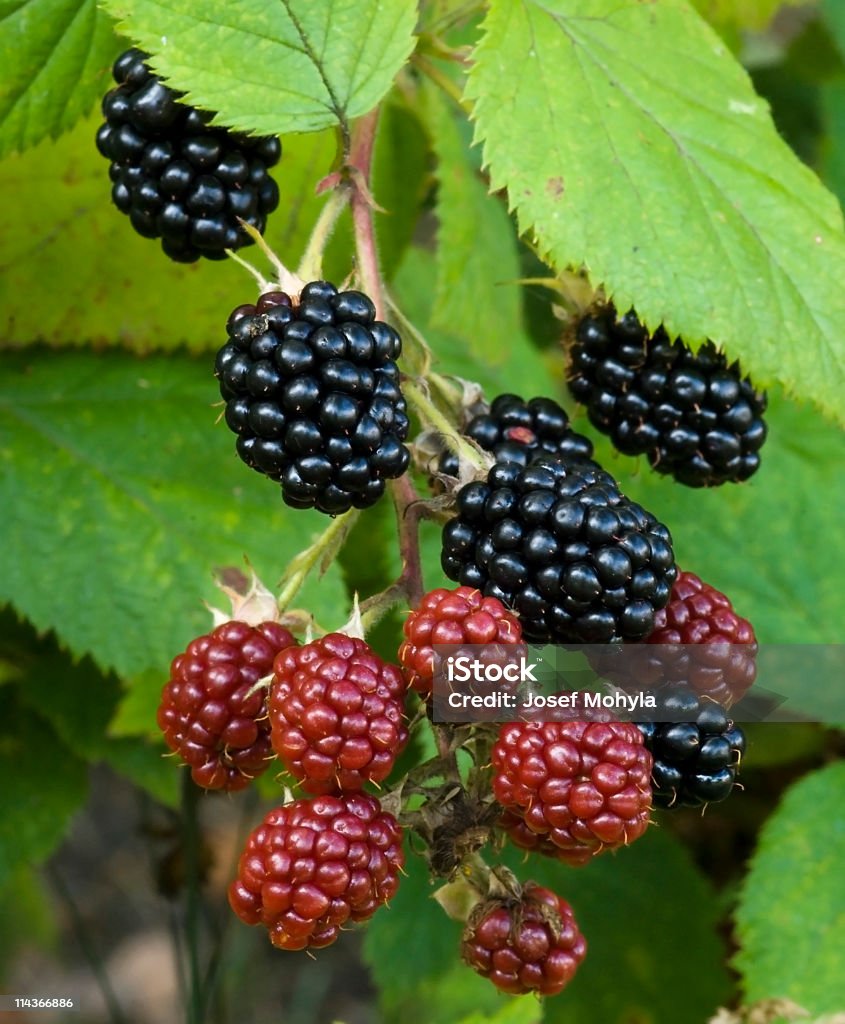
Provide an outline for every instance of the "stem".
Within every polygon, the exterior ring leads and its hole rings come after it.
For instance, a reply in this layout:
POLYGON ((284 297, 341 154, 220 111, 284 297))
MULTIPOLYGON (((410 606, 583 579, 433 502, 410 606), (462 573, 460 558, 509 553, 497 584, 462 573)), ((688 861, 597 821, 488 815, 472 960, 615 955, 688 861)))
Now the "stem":
POLYGON ((103 964, 94 946, 79 909, 70 890, 54 864, 47 869, 52 881, 67 909, 78 944, 89 965, 105 1001, 112 1024, 128 1024, 103 964))
POLYGON ((188 955, 189 988, 186 1012, 187 1024, 202 1024, 204 1016, 203 974, 200 964, 199 946, 200 918, 200 835, 198 815, 199 788, 193 781, 189 773, 183 773, 182 799, 182 837, 185 861, 185 876, 186 880, 184 929, 188 955))
POLYGON ((346 183, 340 183, 330 194, 316 222, 297 271, 298 276, 307 281, 320 279, 322 272, 323 255, 328 242, 332 235, 338 219, 350 198, 349 189, 346 183))
POLYGON ((357 268, 362 288, 369 296, 375 305, 377 318, 384 319, 385 308, 372 213, 374 204, 369 191, 369 180, 376 129, 380 110, 377 106, 372 112, 358 120, 353 131, 348 167, 353 181, 351 205, 356 246, 357 268))
POLYGON ((316 541, 293 559, 281 581, 282 589, 278 599, 279 611, 284 611, 299 591, 310 573, 318 563, 326 567, 342 545, 359 514, 359 510, 351 509, 341 515, 336 517, 316 541))
POLYGON ((402 384, 403 395, 424 423, 440 434, 453 452, 481 472, 486 473, 492 463, 467 441, 429 399, 417 382, 406 380, 402 384))
POLYGON ((423 509, 420 497, 417 492, 409 475, 405 473, 399 478, 391 482, 390 486, 396 512, 400 554, 402 559, 402 572, 396 584, 404 589, 412 606, 416 607, 420 602, 425 591, 423 582, 421 556, 419 544, 419 523, 423 509))
POLYGON ((425 56, 416 51, 411 58, 411 62, 463 110, 469 109, 470 105, 463 100, 462 90, 452 79, 425 56))

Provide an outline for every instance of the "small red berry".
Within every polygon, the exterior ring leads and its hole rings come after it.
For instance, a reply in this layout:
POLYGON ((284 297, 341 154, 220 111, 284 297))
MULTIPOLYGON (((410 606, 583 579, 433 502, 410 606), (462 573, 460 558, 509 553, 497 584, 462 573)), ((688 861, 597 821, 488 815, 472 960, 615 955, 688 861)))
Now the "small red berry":
POLYGON ((269 621, 254 627, 239 619, 221 624, 210 633, 197 638, 172 662, 169 679, 163 688, 157 720, 166 742, 191 768, 192 779, 206 789, 240 790, 267 768, 273 756, 267 710, 266 688, 254 688, 257 681, 270 674, 276 654, 297 643, 290 632, 275 622, 269 621))
POLYGON ((269 703, 272 746, 287 769, 309 794, 360 790, 366 782, 381 782, 388 776, 408 737, 403 701, 405 688, 400 669, 383 661, 363 640, 335 632, 302 647, 287 649, 276 659, 269 703))
POLYGON ((431 696, 433 684, 434 660, 433 645, 461 645, 522 644, 522 632, 519 620, 496 598, 484 596, 481 591, 468 586, 461 586, 453 590, 438 588, 427 593, 417 609, 408 615, 403 628, 405 639, 399 650, 398 655, 407 683, 425 697, 431 696))
POLYGON ((580 932, 569 904, 548 889, 529 883, 524 886, 521 900, 495 899, 479 905, 470 918, 462 940, 462 956, 466 963, 504 992, 515 995, 533 992, 548 996, 557 995, 571 981, 586 952, 586 941, 580 932))
POLYGON ((377 798, 361 793, 296 800, 269 812, 249 837, 228 894, 231 907, 242 920, 251 925, 264 924, 275 947, 291 950, 324 947, 334 942, 346 921, 363 922, 395 895, 404 858, 400 825, 392 815, 383 811, 377 798))
POLYGON ((495 771, 492 786, 495 799, 526 826, 517 828, 511 818, 503 826, 515 836, 517 845, 530 847, 529 832, 547 841, 538 844, 540 852, 549 853, 556 849, 558 858, 576 866, 584 863, 593 855, 628 844, 646 832, 652 800, 651 776, 652 758, 636 725, 625 722, 515 722, 503 725, 491 754, 495 771))

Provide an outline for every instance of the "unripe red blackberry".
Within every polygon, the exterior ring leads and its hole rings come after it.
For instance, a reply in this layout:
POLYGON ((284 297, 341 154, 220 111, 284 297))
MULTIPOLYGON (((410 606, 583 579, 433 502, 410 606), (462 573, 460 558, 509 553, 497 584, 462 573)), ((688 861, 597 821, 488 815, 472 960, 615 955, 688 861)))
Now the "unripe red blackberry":
POLYGON ((398 656, 407 683, 425 697, 431 696, 434 667, 434 645, 522 645, 522 631, 518 619, 495 598, 486 597, 476 588, 462 586, 451 590, 439 588, 425 594, 418 608, 410 612, 403 625, 404 641, 399 649, 398 656))
POLYGON ((272 745, 283 764, 309 794, 360 790, 366 782, 383 782, 408 739, 403 701, 406 686, 398 667, 385 663, 363 640, 335 632, 301 647, 287 649, 275 662, 269 705, 272 745))
POLYGON ((271 673, 275 657, 281 651, 296 644, 292 635, 276 622, 265 622, 255 627, 234 619, 220 625, 210 633, 197 638, 172 662, 169 679, 163 688, 157 719, 167 744, 191 769, 192 779, 206 789, 240 790, 267 768, 273 756, 267 712, 267 689, 254 687, 257 682, 271 673))
POLYGON ((617 640, 641 640, 653 631, 655 612, 667 603, 676 574, 670 531, 643 507, 624 496, 612 476, 593 463, 574 463, 539 457, 525 468, 513 462, 497 462, 484 480, 468 483, 457 491, 458 514, 443 528, 441 565, 448 577, 498 599, 518 614, 525 639, 539 643, 606 643, 617 640))
POLYGON ((766 393, 757 391, 736 362, 730 364, 709 340, 694 354, 679 338, 672 342, 662 326, 650 336, 632 310, 620 318, 611 304, 596 306, 577 323, 570 351, 569 388, 574 397, 585 404, 593 426, 609 436, 619 450, 630 455, 645 454, 655 471, 671 475, 680 483, 696 487, 746 480, 760 467, 759 451, 768 433, 762 415, 766 408, 766 393))
POLYGON ((113 74, 118 86, 107 94, 102 104, 105 121, 97 133, 97 145, 102 155, 111 160, 112 201, 144 238, 161 238, 163 251, 175 261, 193 262, 201 256, 223 260, 226 251, 252 244, 239 219, 263 232, 267 215, 277 207, 280 191, 266 171, 280 159, 281 147, 278 138, 252 138, 208 125, 214 115, 181 102, 183 94, 171 90, 147 67, 147 55, 132 48, 121 55, 114 64, 113 74))
POLYGON ((522 818, 528 830, 547 839, 559 849, 558 858, 576 866, 584 863, 593 855, 628 844, 643 835, 650 821, 652 760, 637 726, 627 722, 512 722, 502 726, 492 752, 494 771, 492 786, 495 798, 505 809, 522 818))
POLYGON ((648 749, 652 752, 654 760, 652 776, 655 806, 670 808, 685 806, 698 806, 726 799, 732 793, 746 744, 744 732, 731 721, 723 708, 709 698, 701 698, 688 687, 681 684, 675 684, 656 695, 657 708, 649 713, 653 721, 638 723, 648 749))
POLYGON ((376 318, 372 301, 359 291, 340 291, 327 281, 308 282, 297 301, 282 292, 265 293, 255 305, 238 306, 227 323, 228 341, 217 353, 215 370, 226 405, 225 422, 237 436, 236 451, 248 466, 281 484, 283 501, 295 508, 315 508, 329 515, 371 506, 385 493, 386 481, 403 475, 411 459, 406 445, 409 423, 396 360, 401 352, 401 340, 395 329, 376 318))
POLYGON ((571 981, 586 952, 586 941, 580 932, 569 904, 550 890, 527 882, 520 899, 501 898, 485 901, 475 908, 464 931, 461 949, 463 960, 483 977, 487 978, 501 990, 514 996, 532 992, 547 996, 557 995, 571 981))
MULTIPOLYGON (((543 456, 559 457, 569 461, 588 461, 593 455, 593 444, 588 438, 572 430, 567 413, 551 398, 535 397, 526 402, 519 396, 509 393, 497 396, 493 401, 488 412, 474 416, 463 430, 464 434, 495 456, 496 461, 512 461, 524 466, 536 457, 543 456)), ((438 464, 439 473, 458 476, 458 458, 453 452, 445 452, 438 464)))
POLYGON ((262 823, 251 834, 239 862, 237 877, 229 887, 229 903, 236 914, 249 925, 264 925, 274 946, 289 950, 324 947, 335 941, 344 923, 365 921, 395 895, 404 861, 400 826, 392 815, 382 810, 378 799, 362 793, 297 800, 269 812, 262 823))

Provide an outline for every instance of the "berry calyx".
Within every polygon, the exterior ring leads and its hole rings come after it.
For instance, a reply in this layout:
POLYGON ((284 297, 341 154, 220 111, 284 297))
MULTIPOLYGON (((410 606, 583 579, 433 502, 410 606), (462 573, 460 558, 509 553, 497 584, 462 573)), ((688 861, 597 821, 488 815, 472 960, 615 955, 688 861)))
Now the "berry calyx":
POLYGON ((526 883, 520 899, 495 899, 479 904, 469 919, 462 938, 461 953, 466 963, 502 991, 514 995, 534 992, 539 995, 552 996, 561 992, 572 979, 586 952, 586 942, 578 927, 571 906, 550 890, 532 883, 526 883))
POLYGON ((307 283, 297 300, 281 292, 265 293, 255 305, 238 306, 228 319, 228 341, 218 352, 215 369, 226 404, 225 422, 237 436, 236 448, 240 458, 249 466, 281 484, 283 501, 295 508, 315 508, 330 515, 373 505, 384 493, 387 480, 403 475, 411 459, 406 445, 409 423, 396 360, 401 352, 401 338, 391 326, 376 319, 371 299, 358 291, 341 291, 325 281, 307 283))
POLYGON ((701 698, 687 686, 676 684, 656 695, 657 709, 652 711, 652 721, 637 724, 654 759, 652 779, 655 806, 666 808, 703 805, 724 800, 732 793, 746 744, 744 732, 730 720, 725 710, 711 699, 701 698))
MULTIPOLYGON (((589 439, 571 429, 568 415, 558 403, 549 398, 535 397, 526 402, 519 396, 508 393, 497 396, 493 401, 488 412, 479 414, 470 419, 463 433, 495 456, 496 461, 514 461, 524 466, 537 457, 546 455, 573 461, 589 460, 593 453, 593 445, 589 439)), ((457 477, 459 469, 457 455, 448 451, 439 460, 438 471, 444 474, 457 477)))
POLYGON ((399 649, 398 656, 407 683, 424 697, 430 696, 432 691, 435 653, 433 645, 513 645, 522 643, 522 630, 518 620, 498 599, 484 596, 480 590, 470 587, 462 586, 451 590, 439 588, 425 594, 418 608, 409 613, 403 626, 404 640, 399 649))
POLYGON ((277 137, 252 138, 208 125, 214 115, 181 102, 183 94, 171 90, 147 67, 147 55, 133 48, 120 55, 113 66, 113 76, 118 85, 105 96, 102 106, 105 122, 96 133, 99 152, 111 161, 112 201, 142 237, 162 239, 162 250, 176 262, 193 262, 200 258, 224 259, 226 250, 253 244, 239 221, 243 220, 263 233, 268 214, 278 206, 279 190, 267 170, 279 161, 282 149, 277 137))
POLYGON ((283 764, 309 794, 360 790, 366 782, 381 783, 389 774, 408 737, 403 701, 406 686, 398 668, 383 661, 363 640, 335 632, 303 646, 283 651, 274 664, 274 677, 268 705, 272 745, 283 764))
MULTIPOLYGON (((502 726, 492 752, 493 775, 492 790, 497 801, 542 840, 540 852, 550 854, 554 845, 558 858, 574 866, 586 863, 593 855, 629 844, 642 835, 650 823, 652 758, 637 727, 630 722, 561 722, 508 723, 502 726)), ((530 841, 511 818, 504 822, 505 828, 526 838, 517 845, 528 846, 530 841)))
POLYGON ((652 468, 688 486, 699 487, 746 480, 760 467, 759 452, 768 431, 762 418, 767 402, 765 392, 758 392, 736 361, 730 364, 709 340, 694 354, 679 337, 672 342, 662 325, 650 336, 632 310, 619 318, 612 304, 597 305, 576 324, 570 350, 569 387, 574 398, 586 405, 591 423, 609 437, 621 452, 632 455, 645 454, 652 468))
POLYGON ((273 757, 267 713, 267 689, 255 685, 272 671, 274 659, 279 652, 296 644, 290 632, 275 622, 268 621, 254 627, 235 619, 220 625, 211 632, 192 641, 184 652, 173 660, 168 681, 163 688, 156 720, 167 744, 190 767, 193 780, 203 788, 235 791, 245 788, 253 778, 265 771, 273 757))
POLYGON ((525 639, 541 643, 605 643, 617 640, 642 640, 653 631, 656 611, 667 604, 676 574, 670 531, 642 507, 623 495, 613 477, 594 464, 566 463, 557 459, 539 458, 525 468, 510 462, 496 462, 485 480, 468 483, 457 491, 458 515, 443 527, 442 568, 448 577, 498 599, 519 616, 525 639))
POLYGON ((401 829, 393 815, 383 811, 377 798, 361 793, 296 800, 269 812, 259 826, 250 834, 228 894, 231 907, 246 924, 266 926, 273 946, 289 950, 326 947, 335 941, 344 923, 365 921, 396 894, 403 861, 401 829))

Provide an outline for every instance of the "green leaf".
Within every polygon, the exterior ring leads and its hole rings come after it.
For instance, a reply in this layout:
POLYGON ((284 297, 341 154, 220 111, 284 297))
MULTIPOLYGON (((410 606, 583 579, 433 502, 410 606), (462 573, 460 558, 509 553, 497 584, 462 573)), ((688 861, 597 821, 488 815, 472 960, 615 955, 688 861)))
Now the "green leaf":
POLYGON ((527 999, 511 999, 504 1003, 499 1010, 491 1014, 475 1012, 461 1019, 458 1024, 538 1024, 542 1019, 542 1006, 538 1001, 527 999))
POLYGON ((200 6, 192 0, 104 0, 106 8, 119 20, 121 29, 153 57, 151 64, 173 87, 186 93, 189 103, 218 113, 213 123, 268 135, 294 131, 312 131, 346 122, 369 111, 382 99, 413 48, 417 5, 410 0, 242 0, 235 6, 225 0, 205 0, 200 6))
POLYGON ((0 887, 6 885, 14 872, 24 865, 39 863, 52 852, 64 836, 70 817, 82 804, 86 796, 87 784, 85 765, 68 749, 44 721, 19 705, 14 689, 5 687, 0 690, 0 771, 5 779, 15 781, 0 788, 0 887))
POLYGON ((840 202, 845 202, 845 80, 839 79, 823 84, 820 89, 820 102, 822 119, 824 124, 824 144, 821 157, 821 173, 828 185, 840 199, 840 202))
POLYGON ((764 828, 743 889, 736 917, 742 947, 734 962, 742 974, 747 1001, 777 996, 789 997, 815 1014, 838 1011, 845 1005, 845 975, 842 970, 842 950, 845 945, 845 881, 841 869, 845 852, 845 820, 841 814, 845 793, 845 763, 836 763, 807 776, 791 788, 764 828))
POLYGON ((671 530, 678 563, 728 594, 738 612, 753 623, 759 641, 772 644, 841 643, 845 601, 841 580, 845 577, 845 547, 838 510, 845 501, 845 437, 840 429, 821 418, 809 405, 799 405, 772 393, 767 417, 770 433, 762 452, 762 467, 748 483, 699 490, 683 487, 650 471, 643 460, 636 461, 613 452, 605 438, 597 444, 597 458, 619 480, 624 492, 654 513, 671 530))
MULTIPOLYGON (((226 565, 242 566, 246 554, 268 586, 275 585, 286 563, 328 523, 317 513, 295 512, 282 505, 278 486, 245 467, 234 453, 233 436, 218 419, 217 389, 209 360, 198 362, 183 356, 136 359, 122 354, 38 353, 0 355, 0 504, 4 509, 4 543, 0 552, 0 601, 10 602, 40 629, 53 628, 74 654, 90 653, 97 663, 127 677, 150 668, 162 672, 191 638, 210 629, 210 617, 200 602, 204 598, 216 604, 221 596, 210 582, 213 568, 226 565)), ((329 626, 346 620, 346 604, 340 575, 333 566, 321 580, 311 580, 300 595, 301 603, 329 626)))
POLYGON ((33 146, 46 136, 55 137, 73 126, 79 118, 86 114, 108 87, 110 66, 123 44, 115 35, 110 19, 98 9, 95 0, 0 0, 0 61, 4 70, 0 88, 0 156, 33 146))
POLYGON ((455 110, 432 85, 425 90, 427 119, 437 159, 437 280, 431 321, 433 326, 445 331, 454 330, 469 341, 468 350, 477 361, 499 367, 508 360, 511 351, 532 345, 525 333, 522 311, 522 292, 518 280, 521 274, 514 226, 504 206, 498 199, 491 197, 472 160, 455 110))
MULTIPOLYGON (((225 339, 224 322, 232 308, 257 296, 253 279, 232 261, 175 264, 163 254, 158 241, 141 238, 111 202, 107 163, 93 145, 98 118, 84 121, 67 136, 0 163, 0 192, 16 199, 0 206, 0 304, 8 321, 0 342, 1 346, 21 346, 37 341, 66 346, 126 346, 143 352, 165 349, 216 350, 225 339), (51 301, 32 301, 49 284, 51 301)), ((284 138, 284 156, 276 174, 283 194, 280 208, 269 218, 266 239, 288 266, 294 268, 325 199, 314 196, 315 184, 330 171, 336 152, 334 133, 326 132, 284 138)), ((253 247, 241 251, 242 256, 270 274, 263 256, 253 247)), ((349 249, 334 260, 340 275, 349 272, 349 249)))
POLYGON ((683 0, 656 0, 650 3, 614 0, 527 0, 521 4, 492 0, 468 85, 477 129, 494 188, 506 187, 522 231, 532 232, 542 253, 559 269, 584 266, 594 286, 602 286, 622 311, 633 306, 652 330, 661 322, 695 346, 709 337, 737 358, 762 386, 780 380, 788 390, 816 401, 827 413, 845 423, 845 294, 839 285, 845 273, 845 243, 840 206, 778 136, 765 104, 752 89, 746 74, 714 33, 683 0))
POLYGON ((59 933, 49 895, 39 873, 28 865, 22 865, 11 873, 0 890, 0 901, 5 909, 0 919, 0 974, 0 984, 11 981, 11 973, 16 957, 24 946, 53 947, 59 933), (8 978, 4 972, 4 967, 9 969, 8 978))

